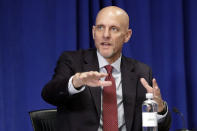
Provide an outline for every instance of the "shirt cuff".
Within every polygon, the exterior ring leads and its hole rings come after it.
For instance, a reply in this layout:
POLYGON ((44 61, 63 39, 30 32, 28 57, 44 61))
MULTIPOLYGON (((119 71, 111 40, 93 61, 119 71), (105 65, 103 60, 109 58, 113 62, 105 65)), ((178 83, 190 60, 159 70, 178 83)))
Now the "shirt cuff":
POLYGON ((162 115, 157 113, 157 117, 158 123, 162 122, 165 118, 168 113, 168 107, 167 102, 164 102, 166 107, 166 110, 165 114, 162 115))
POLYGON ((72 83, 73 75, 69 80, 68 85, 68 89, 69 95, 73 95, 81 92, 84 90, 85 90, 85 86, 84 86, 80 89, 79 90, 75 89, 72 83))

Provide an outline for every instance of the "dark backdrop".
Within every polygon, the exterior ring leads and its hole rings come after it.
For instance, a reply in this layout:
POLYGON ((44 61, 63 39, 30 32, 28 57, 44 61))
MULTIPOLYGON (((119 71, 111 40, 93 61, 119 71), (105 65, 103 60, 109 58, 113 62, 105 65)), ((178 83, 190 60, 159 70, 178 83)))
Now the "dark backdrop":
MULTIPOLYGON (((163 97, 168 103, 170 111, 173 107, 177 107, 184 114, 187 125, 190 129, 197 127, 197 59, 196 48, 197 50, 197 0, 105 0, 0 0, 0 131, 32 131, 32 128, 28 112, 34 110, 50 108, 55 108, 43 101, 40 94, 42 89, 46 82, 50 80, 59 55, 65 50, 87 49, 94 46, 91 34, 91 28, 94 23, 95 17, 99 9, 108 5, 115 5, 119 6, 127 11, 131 19, 130 26, 133 30, 133 35, 131 39, 125 46, 123 52, 125 55, 139 60, 151 66, 161 89, 163 97)), ((172 112, 173 120, 171 131, 182 127, 181 118, 172 112)))

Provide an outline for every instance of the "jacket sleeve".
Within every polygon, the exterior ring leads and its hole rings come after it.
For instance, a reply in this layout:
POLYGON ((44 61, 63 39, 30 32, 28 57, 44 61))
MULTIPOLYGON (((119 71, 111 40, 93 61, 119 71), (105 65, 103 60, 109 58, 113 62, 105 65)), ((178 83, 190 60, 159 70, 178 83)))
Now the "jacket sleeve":
POLYGON ((69 99, 68 86, 68 82, 71 76, 74 75, 75 71, 74 72, 73 58, 71 54, 70 56, 68 52, 64 52, 60 57, 57 63, 54 74, 52 78, 44 87, 41 94, 43 99, 47 102, 51 104, 56 106, 62 104, 66 103, 69 99))
POLYGON ((168 113, 162 122, 158 124, 158 131, 169 131, 170 130, 171 122, 171 115, 169 110, 168 108, 168 113))

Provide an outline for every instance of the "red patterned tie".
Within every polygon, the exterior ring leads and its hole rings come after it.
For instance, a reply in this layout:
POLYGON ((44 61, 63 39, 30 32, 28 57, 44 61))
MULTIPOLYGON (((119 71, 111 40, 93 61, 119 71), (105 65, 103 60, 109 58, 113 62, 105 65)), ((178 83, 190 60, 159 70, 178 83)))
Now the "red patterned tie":
POLYGON ((117 105, 116 88, 115 81, 112 75, 112 71, 113 67, 110 65, 109 65, 105 66, 105 67, 107 71, 108 75, 105 80, 108 81, 112 81, 112 85, 110 86, 104 87, 103 90, 103 131, 118 131, 118 120, 117 105))

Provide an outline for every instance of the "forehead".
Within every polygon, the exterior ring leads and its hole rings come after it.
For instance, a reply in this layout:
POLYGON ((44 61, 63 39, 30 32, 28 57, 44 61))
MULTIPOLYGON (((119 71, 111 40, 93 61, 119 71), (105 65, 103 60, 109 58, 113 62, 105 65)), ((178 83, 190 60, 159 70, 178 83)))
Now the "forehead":
POLYGON ((122 16, 120 12, 117 12, 115 13, 111 11, 107 11, 109 12, 103 12, 99 13, 96 19, 96 25, 102 25, 111 26, 115 25, 113 26, 118 26, 120 27, 124 25, 124 20, 125 20, 123 16, 122 16))

